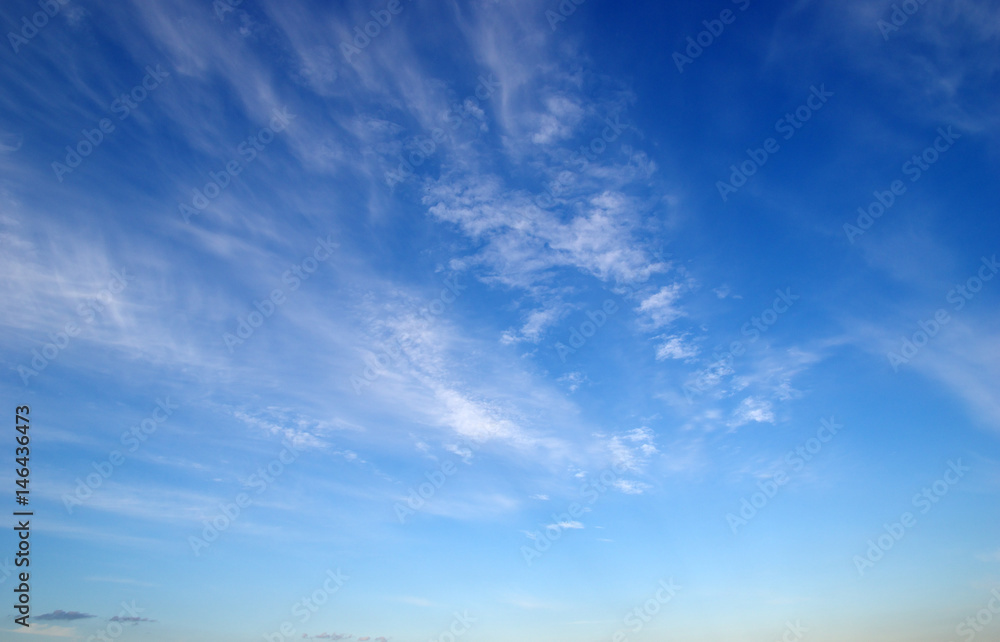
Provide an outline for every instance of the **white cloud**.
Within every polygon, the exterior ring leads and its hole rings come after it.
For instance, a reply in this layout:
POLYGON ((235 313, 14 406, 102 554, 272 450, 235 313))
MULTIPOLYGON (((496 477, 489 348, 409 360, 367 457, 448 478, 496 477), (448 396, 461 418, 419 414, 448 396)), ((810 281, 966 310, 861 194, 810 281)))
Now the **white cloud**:
POLYGON ((751 422, 764 423, 774 423, 774 414, 770 402, 759 398, 746 397, 733 412, 733 416, 729 424, 732 427, 738 427, 751 422))
POLYGON ((568 387, 571 393, 576 391, 582 383, 588 381, 587 377, 583 373, 576 371, 570 372, 560 377, 557 381, 568 384, 568 387))
POLYGON ((525 321, 519 333, 508 330, 501 337, 502 343, 509 344, 525 341, 538 343, 547 329, 557 323, 560 318, 564 315, 566 310, 565 306, 551 305, 546 309, 540 309, 529 312, 525 321))
POLYGON ((647 316, 653 330, 669 324, 684 314, 676 304, 680 297, 683 287, 680 283, 661 287, 659 291, 643 300, 638 309, 647 316))
POLYGON ((545 528, 572 529, 585 529, 584 525, 578 521, 566 521, 564 522, 559 522, 554 524, 550 524, 545 528))
POLYGON ((547 112, 538 117, 539 122, 537 130, 531 137, 533 144, 546 145, 569 138, 584 116, 584 111, 576 99, 566 96, 550 96, 544 101, 547 112))
POLYGON ((697 356, 700 351, 698 347, 685 341, 687 335, 674 335, 667 337, 666 341, 657 347, 656 356, 657 360, 673 359, 680 360, 688 360, 697 356))
POLYGON ((648 484, 631 480, 620 479, 613 481, 613 486, 623 493, 626 494, 636 495, 643 494, 644 492, 652 487, 648 484))
POLYGON ((665 264, 654 262, 633 233, 639 222, 634 208, 639 205, 623 194, 611 192, 595 193, 580 202, 580 212, 563 222, 554 212, 537 207, 526 192, 504 188, 500 179, 494 176, 449 176, 448 180, 429 183, 423 200, 433 217, 455 224, 472 239, 486 242, 486 246, 474 257, 474 262, 494 269, 496 282, 513 287, 529 288, 540 284, 552 269, 570 268, 608 282, 642 283, 652 275, 666 269, 665 264))
POLYGON ((454 444, 446 444, 444 447, 446 451, 450 452, 462 458, 463 462, 467 464, 470 463, 473 457, 473 451, 469 448, 464 448, 454 444))
POLYGON ((619 465, 628 470, 637 471, 647 462, 651 456, 659 452, 654 443, 655 436, 649 428, 641 427, 622 434, 614 435, 607 440, 607 446, 614 464, 619 465))
MULTIPOLYGON (((286 439, 297 448, 322 448, 326 446, 325 442, 316 436, 315 432, 322 429, 323 424, 306 418, 296 413, 290 414, 271 409, 253 414, 242 410, 233 411, 233 415, 245 423, 271 435, 286 439)), ((357 458, 354 456, 347 459, 357 458)))

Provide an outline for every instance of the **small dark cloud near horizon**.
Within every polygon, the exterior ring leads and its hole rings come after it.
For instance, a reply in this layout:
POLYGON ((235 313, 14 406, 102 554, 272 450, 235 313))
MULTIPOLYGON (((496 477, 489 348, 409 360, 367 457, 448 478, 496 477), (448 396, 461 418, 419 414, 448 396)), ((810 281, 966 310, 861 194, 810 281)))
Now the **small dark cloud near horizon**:
POLYGON ((37 616, 36 619, 40 621, 67 621, 72 620, 92 618, 97 617, 94 615, 73 611, 55 610, 55 611, 37 616))
POLYGON ((140 623, 148 622, 151 623, 157 621, 148 618, 131 616, 115 616, 109 619, 113 622, 126 623, 136 625, 140 623))

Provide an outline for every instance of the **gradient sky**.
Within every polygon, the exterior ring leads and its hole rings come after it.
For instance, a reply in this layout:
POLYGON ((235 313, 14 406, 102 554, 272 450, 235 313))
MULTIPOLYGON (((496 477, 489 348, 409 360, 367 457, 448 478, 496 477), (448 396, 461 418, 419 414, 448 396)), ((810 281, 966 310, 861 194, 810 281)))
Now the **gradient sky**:
MULTIPOLYGON (((871 0, 640 2, 530 0, 322 2, 254 0, 8 1, 0 9, 6 39, 0 67, 0 355, 5 408, 31 405, 32 625, 26 632, 6 610, 0 638, 236 641, 303 639, 426 641, 940 642, 999 639, 1000 621, 987 606, 1000 584, 1000 382, 998 173, 1000 8, 985 0, 902 4, 871 0), (977 631, 964 622, 979 613, 992 619, 977 631)), ((9 531, 0 554, 0 587, 12 597, 15 536, 9 531)), ((0 475, 14 508, 12 462, 0 475)))

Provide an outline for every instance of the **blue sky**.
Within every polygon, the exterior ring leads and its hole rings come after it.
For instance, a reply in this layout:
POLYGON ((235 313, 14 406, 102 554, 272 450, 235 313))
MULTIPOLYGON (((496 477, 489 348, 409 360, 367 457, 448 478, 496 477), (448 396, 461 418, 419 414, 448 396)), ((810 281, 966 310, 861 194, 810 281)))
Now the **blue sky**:
MULTIPOLYGON (((983 0, 894 4, 874 0, 617 4, 598 0, 346 3, 180 0, 108 3, 16 0, 0 8, 6 39, 0 77, 0 216, 2 399, 31 407, 32 624, 27 630, 5 615, 3 639, 269 640, 304 639, 479 641, 683 640, 928 642, 1000 636, 999 278, 1000 224, 996 216, 1000 10, 983 0)), ((3 590, 15 588, 13 533, 0 557, 3 590)))

